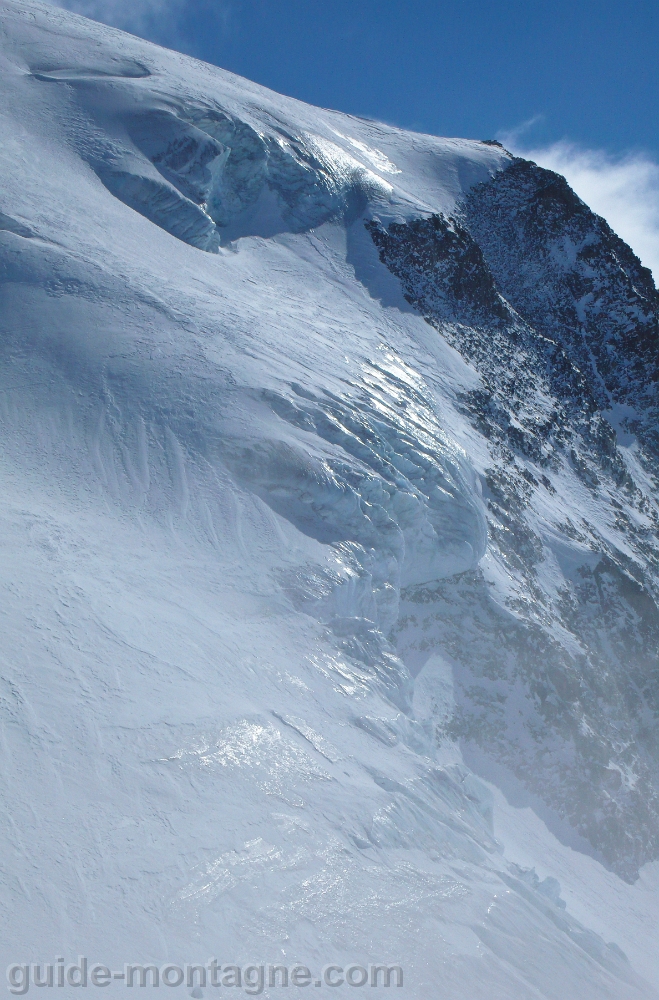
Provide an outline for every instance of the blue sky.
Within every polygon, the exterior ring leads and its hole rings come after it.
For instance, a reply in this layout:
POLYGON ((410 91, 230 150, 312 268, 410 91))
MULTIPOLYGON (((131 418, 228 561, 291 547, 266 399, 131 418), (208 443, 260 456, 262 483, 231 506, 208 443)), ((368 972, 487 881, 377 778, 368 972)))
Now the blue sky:
POLYGON ((332 0, 172 0, 64 0, 64 5, 87 11, 234 71, 276 90, 307 101, 437 134, 488 138, 535 118, 532 141, 546 143, 564 138, 611 151, 643 148, 659 158, 659 3, 604 0, 513 2, 473 0, 332 0))
MULTIPOLYGON (((56 0, 59 4, 208 60, 286 94, 313 103, 431 133, 476 138, 502 138, 517 151, 533 150, 537 159, 563 171, 581 196, 608 218, 629 215, 624 200, 634 188, 633 226, 650 229, 646 242, 659 230, 659 3, 646 0, 581 0, 545 2, 462 0, 335 0, 331 4, 316 0, 56 0)), ((659 274, 659 240, 654 249, 640 254, 659 274)), ((613 225, 634 245, 630 232, 621 232, 619 220, 613 225)))
POLYGON ((313 0, 231 0, 215 31, 207 32, 207 16, 185 12, 185 28, 190 51, 278 90, 307 101, 433 133, 486 139, 534 118, 533 141, 545 143, 568 137, 585 145, 617 151, 641 147, 659 157, 659 3, 600 0, 538 2, 391 0, 335 0, 331 4, 313 0))

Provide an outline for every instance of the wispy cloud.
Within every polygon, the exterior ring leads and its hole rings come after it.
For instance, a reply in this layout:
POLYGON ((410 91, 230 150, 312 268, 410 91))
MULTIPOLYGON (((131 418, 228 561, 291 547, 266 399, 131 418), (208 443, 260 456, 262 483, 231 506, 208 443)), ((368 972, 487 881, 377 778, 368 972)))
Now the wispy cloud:
POLYGON ((186 0, 52 0, 56 5, 110 25, 147 37, 160 37, 174 28, 186 4, 186 0))
POLYGON ((586 149, 565 140, 545 147, 533 148, 523 144, 522 137, 528 126, 526 122, 521 128, 500 137, 510 151, 534 161, 540 165, 564 175, 575 192, 598 214, 605 218, 617 234, 629 244, 644 264, 652 270, 656 283, 659 284, 659 164, 646 154, 638 153, 615 157, 600 150, 586 149))
POLYGON ((204 22, 207 32, 228 31, 235 0, 162 0, 49 0, 54 4, 82 15, 162 44, 185 51, 194 50, 195 45, 191 44, 195 21, 204 22))

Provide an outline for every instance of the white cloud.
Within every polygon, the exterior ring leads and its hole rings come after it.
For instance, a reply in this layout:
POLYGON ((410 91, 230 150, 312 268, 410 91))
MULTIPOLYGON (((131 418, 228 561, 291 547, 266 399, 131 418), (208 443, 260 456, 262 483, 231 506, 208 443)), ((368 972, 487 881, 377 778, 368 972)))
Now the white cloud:
POLYGON ((629 244, 645 266, 652 270, 655 282, 659 284, 659 164, 643 153, 614 157, 602 151, 585 149, 566 141, 559 142, 544 148, 529 148, 521 146, 519 138, 523 128, 501 138, 511 152, 532 160, 544 167, 564 175, 575 192, 598 214, 605 218, 614 231, 629 244))

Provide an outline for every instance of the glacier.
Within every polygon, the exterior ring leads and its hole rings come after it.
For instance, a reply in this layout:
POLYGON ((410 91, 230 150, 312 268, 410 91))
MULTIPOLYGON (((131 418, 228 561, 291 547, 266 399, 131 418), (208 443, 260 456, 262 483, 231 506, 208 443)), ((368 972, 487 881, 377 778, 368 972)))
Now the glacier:
POLYGON ((657 387, 659 297, 647 269, 558 176, 511 155, 496 142, 439 138, 304 105, 219 69, 34 0, 2 0, 0 411, 2 430, 1 884, 3 965, 90 959, 118 969, 126 963, 302 963, 316 973, 325 965, 401 964, 401 997, 455 1000, 626 1000, 659 997, 659 597, 657 387))

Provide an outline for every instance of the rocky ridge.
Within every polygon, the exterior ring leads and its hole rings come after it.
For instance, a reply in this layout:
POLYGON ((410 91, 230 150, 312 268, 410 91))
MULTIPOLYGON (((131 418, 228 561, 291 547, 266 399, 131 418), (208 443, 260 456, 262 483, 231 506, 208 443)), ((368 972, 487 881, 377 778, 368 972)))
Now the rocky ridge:
POLYGON ((650 273, 602 219, 593 214, 560 176, 517 158, 491 179, 474 187, 452 218, 438 214, 404 223, 366 222, 382 261, 401 281, 407 300, 473 365, 480 377, 479 388, 463 394, 460 406, 489 444, 490 464, 482 476, 492 558, 511 583, 506 593, 480 568, 433 587, 410 587, 403 594, 405 611, 398 628, 398 645, 408 658, 430 648, 450 660, 456 675, 457 710, 444 729, 501 763, 585 837, 618 872, 630 880, 659 847, 659 762, 656 726, 659 709, 659 613, 657 475, 657 366, 659 359, 659 298, 650 273), (545 516, 575 489, 590 499, 578 514, 568 509, 561 519, 545 516), (574 553, 560 568, 560 582, 547 572, 549 532, 554 553, 563 544, 574 553), (589 501, 604 515, 606 534, 595 522, 582 514, 589 501))

